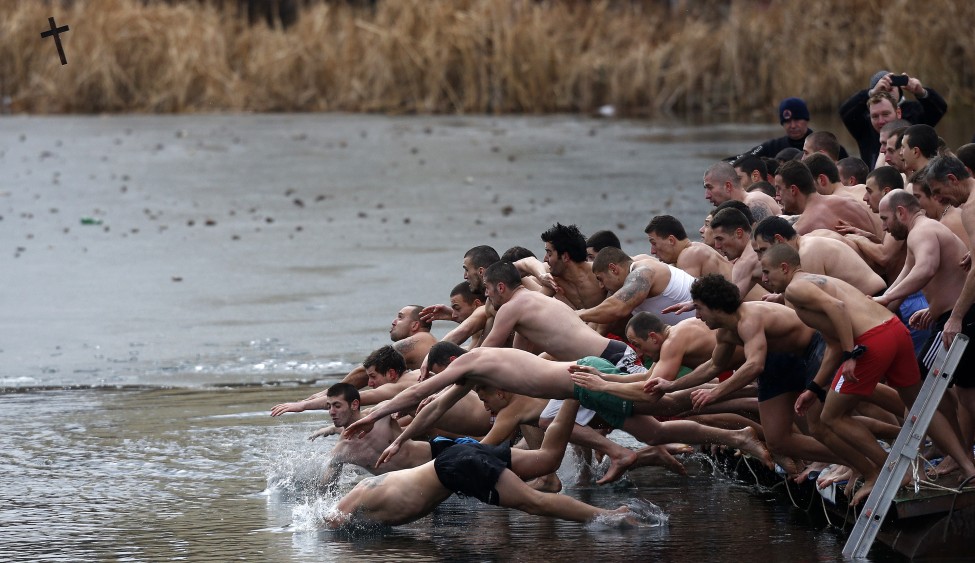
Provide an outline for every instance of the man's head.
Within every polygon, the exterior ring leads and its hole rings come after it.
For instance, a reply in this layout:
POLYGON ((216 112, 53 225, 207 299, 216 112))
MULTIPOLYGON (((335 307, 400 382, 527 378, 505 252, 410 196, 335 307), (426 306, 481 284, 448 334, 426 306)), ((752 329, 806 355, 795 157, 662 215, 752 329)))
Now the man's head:
POLYGON ((499 260, 514 263, 522 259, 529 257, 535 257, 535 254, 529 249, 519 246, 513 246, 504 252, 499 260))
POLYGON ((465 320, 479 307, 484 304, 486 298, 483 293, 475 293, 471 292, 468 282, 461 282, 452 289, 450 294, 450 298, 452 313, 452 320, 459 323, 465 320))
POLYGON ((811 173, 806 165, 798 161, 790 161, 785 163, 778 169, 775 177, 776 199, 782 207, 784 213, 791 214, 797 214, 802 212, 804 198, 816 192, 815 183, 811 173))
POLYGON ((802 160, 809 170, 820 193, 832 193, 830 186, 840 182, 840 177, 838 169, 834 161, 829 157, 821 153, 814 153, 802 160))
POLYGON ((465 349, 458 345, 448 341, 440 341, 433 345, 428 352, 427 362, 429 371, 435 374, 442 371, 453 362, 453 360, 468 352, 465 349))
POLYGON ((576 225, 564 225, 557 223, 542 234, 541 238, 545 245, 545 251, 544 262, 549 265, 550 271, 553 276, 559 276, 564 275, 568 262, 581 263, 586 262, 586 240, 576 225))
POLYGON ((901 118, 901 111, 896 100, 890 92, 882 91, 874 94, 868 100, 867 105, 872 126, 879 133, 882 127, 888 122, 901 118))
POLYGON ((894 167, 888 166, 882 166, 877 168, 868 174, 865 184, 865 192, 863 200, 870 208, 873 212, 878 213, 880 200, 887 193, 893 190, 904 189, 903 178, 900 173, 894 167))
POLYGON ((715 214, 711 223, 711 227, 715 243, 714 248, 726 256, 730 261, 740 257, 746 246, 750 244, 751 224, 744 214, 735 209, 723 209, 715 214))
POLYGON ((357 420, 360 408, 360 395, 358 390, 355 386, 348 383, 338 383, 333 385, 326 390, 326 396, 327 400, 326 405, 334 426, 339 427, 344 427, 357 420))
POLYGON ((813 154, 820 153, 824 154, 834 162, 839 160, 840 144, 835 134, 827 131, 817 131, 808 135, 805 140, 803 148, 803 156, 808 157, 813 154))
POLYGON ((406 370, 406 364, 402 355, 390 345, 386 345, 374 351, 364 360, 362 364, 366 371, 369 387, 376 388, 388 383, 396 382, 403 374, 406 370))
POLYGON ((641 357, 645 356, 654 361, 659 361, 661 348, 669 325, 665 324, 659 317, 643 310, 633 315, 626 325, 625 336, 630 345, 641 357))
POLYGON ((496 308, 500 308, 503 304, 509 300, 514 291, 521 287, 521 281, 520 274, 512 263, 499 261, 487 268, 484 272, 483 276, 485 295, 493 304, 496 308))
POLYGON ((860 157, 847 157, 836 162, 841 182, 847 186, 853 186, 865 183, 867 175, 870 170, 866 163, 860 157))
POLYGON ((690 290, 691 296, 696 308, 696 316, 703 321, 711 330, 721 327, 720 320, 727 315, 732 315, 736 313, 740 304, 740 293, 736 285, 719 274, 710 274, 700 277, 692 283, 690 290))
POLYGON ((464 279, 468 281, 471 291, 476 292, 484 292, 482 277, 485 269, 500 259, 496 250, 489 246, 483 245, 472 248, 465 253, 463 263, 464 279))
POLYGON ((610 247, 621 248, 621 243, 616 234, 609 230, 600 230, 589 237, 586 241, 586 248, 587 260, 592 262, 599 251, 606 247, 610 247))
POLYGON ((918 211, 922 211, 920 204, 914 195, 902 189, 891 191, 882 198, 879 204, 879 216, 882 222, 884 230, 890 233, 895 240, 906 240, 911 227, 911 219, 918 211))
POLYGON ((745 155, 734 162, 733 166, 739 178, 739 185, 746 189, 753 184, 767 179, 767 166, 761 157, 750 155, 745 155))
POLYGON ((727 162, 721 161, 711 166, 704 175, 705 198, 715 206, 727 200, 731 199, 735 190, 740 188, 740 178, 732 165, 727 162))
POLYGON ((928 160, 937 156, 941 140, 933 127, 925 124, 918 124, 908 127, 905 131, 901 141, 901 155, 906 170, 915 171, 925 166, 928 160))
POLYGON ((431 328, 431 324, 420 319, 420 313, 424 307, 417 305, 408 305, 400 310, 392 321, 390 331, 390 337, 393 342, 402 340, 419 332, 429 332, 431 328))
POLYGON ((598 252, 592 265, 592 271, 600 285, 610 293, 614 293, 622 287, 633 261, 631 257, 620 249, 607 247, 598 252))
POLYGON ((886 165, 896 168, 898 171, 903 172, 905 167, 901 152, 903 135, 907 128, 903 127, 892 130, 887 139, 886 146, 884 153, 884 160, 886 165))
POLYGON ((793 140, 798 140, 803 138, 807 134, 810 117, 809 111, 804 101, 799 98, 792 97, 783 100, 780 102, 778 114, 780 119, 780 123, 783 127, 787 136, 793 140))
POLYGON ((933 198, 930 188, 926 180, 927 171, 925 167, 914 172, 908 180, 909 190, 917 199, 926 216, 931 219, 940 220, 943 214, 946 209, 942 203, 933 198))
POLYGON ((933 158, 927 165, 926 179, 933 196, 943 203, 958 206, 968 201, 972 188, 971 174, 962 161, 956 157, 946 155, 933 158))
POLYGON ((771 198, 775 199, 775 189, 773 185, 767 181, 762 181, 756 182, 750 185, 747 190, 748 193, 755 192, 759 192, 763 193, 771 198))
POLYGON ((511 396, 508 392, 491 385, 479 384, 473 388, 477 395, 484 405, 485 409, 493 416, 497 416, 500 411, 509 405, 511 396))
POLYGON ((755 223, 754 217, 748 205, 742 201, 736 200, 729 200, 712 209, 712 217, 724 209, 734 209, 745 215, 750 225, 755 223))
POLYGON ((955 151, 955 155, 964 165, 968 170, 970 174, 975 170, 975 143, 968 143, 960 147, 955 151))
POLYGON ((781 243, 787 243, 795 248, 798 244, 797 233, 794 228, 788 221, 781 217, 776 216, 772 216, 764 219, 757 224, 752 234, 752 247, 760 257, 772 246, 781 243))
POLYGON ((688 240, 685 229, 678 219, 670 215, 658 215, 651 219, 645 230, 651 247, 651 253, 664 262, 670 264, 676 263, 680 251, 677 247, 679 242, 688 240))
POLYGON ((710 225, 713 218, 713 212, 706 216, 702 225, 699 230, 703 243, 713 248, 714 246, 713 232, 710 225))
POLYGON ((777 293, 782 293, 790 283, 796 271, 800 266, 800 259, 798 251, 789 244, 778 243, 771 246, 763 255, 761 260, 762 280, 764 286, 777 293))

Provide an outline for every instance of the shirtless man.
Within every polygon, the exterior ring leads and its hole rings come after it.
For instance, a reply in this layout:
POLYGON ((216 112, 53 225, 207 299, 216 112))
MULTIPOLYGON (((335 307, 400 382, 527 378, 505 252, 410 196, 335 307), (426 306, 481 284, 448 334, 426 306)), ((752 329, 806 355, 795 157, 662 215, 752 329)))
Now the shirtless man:
POLYGON ((608 324, 625 321, 635 312, 646 311, 663 316, 667 322, 675 323, 686 318, 691 318, 694 313, 666 314, 660 312, 667 307, 687 301, 690 296, 688 289, 694 278, 684 271, 653 258, 636 262, 622 250, 614 248, 604 248, 597 255, 591 267, 602 287, 611 294, 594 307, 577 311, 579 318, 587 322, 608 324))
POLYGON ((836 195, 848 197, 858 202, 862 201, 865 191, 864 185, 860 184, 849 186, 843 183, 836 163, 824 154, 817 153, 806 157, 802 161, 809 169, 815 181, 817 192, 823 195, 836 195))
MULTIPOLYGON (((870 494, 888 455, 877 443, 877 438, 865 425, 854 418, 853 413, 862 399, 873 394, 881 378, 896 389, 905 405, 911 407, 921 387, 920 371, 915 360, 909 332, 894 314, 850 284, 833 277, 805 272, 800 263, 800 254, 790 245, 777 244, 768 250, 762 261, 763 273, 774 290, 784 294, 787 305, 794 309, 804 323, 820 332, 826 340, 827 346, 820 371, 796 403, 796 412, 801 415, 816 398, 824 403, 821 419, 819 438, 831 449, 849 462, 863 476, 865 483, 853 498, 853 505, 858 504, 870 494)), ((946 418, 936 412, 928 431, 942 450, 962 460, 966 477, 975 474, 971 451, 967 455, 946 418)))
POLYGON ((962 214, 960 209, 934 197, 926 180, 926 169, 921 169, 912 175, 906 189, 915 195, 928 218, 937 220, 946 226, 968 246, 971 242, 962 221, 962 214))
POLYGON ((520 273, 532 275, 543 283, 543 294, 554 296, 574 309, 590 307, 601 302, 606 295, 598 283, 586 256, 586 239, 575 225, 568 226, 558 223, 542 234, 541 238, 545 245, 544 265, 535 258, 527 258, 514 263, 520 273), (548 273, 543 267, 548 266, 548 273))
MULTIPOLYGON (((966 245, 970 248, 975 248, 975 198, 971 198, 975 183, 975 179, 960 159, 949 156, 934 157, 928 165, 926 179, 934 197, 944 202, 960 208, 962 221, 968 237, 966 245)), ((958 332, 975 338, 975 313, 972 305, 975 300, 975 269, 969 267, 962 289, 957 295, 950 314, 943 313, 938 320, 939 325, 943 324, 942 337, 945 345, 949 346, 958 332)), ((955 387, 958 398, 970 415, 962 430, 965 445, 971 447, 974 435, 973 422, 975 415, 975 383, 969 378, 958 378, 962 374, 975 374, 975 345, 970 344, 967 348, 961 364, 956 369, 955 387)), ((933 291, 941 290, 934 283, 933 291)))
MULTIPOLYGON (((386 415, 415 405, 431 394, 450 387, 419 412, 416 418, 397 440, 401 442, 412 437, 414 423, 421 430, 477 384, 489 385, 532 397, 563 399, 577 398, 595 411, 610 425, 628 432, 639 440, 652 445, 677 442, 688 443, 719 443, 742 449, 767 463, 771 460, 752 428, 732 431, 708 427, 686 420, 660 422, 651 416, 640 414, 640 405, 604 394, 590 392, 572 384, 569 367, 578 363, 550 361, 518 349, 480 348, 467 352, 454 344, 438 343, 431 351, 430 365, 450 363, 444 370, 399 394, 396 398, 381 405, 345 430, 344 435, 350 437, 368 432, 376 421, 386 415), (455 357, 452 361, 439 359, 455 357)), ((607 372, 614 370, 612 364, 598 357, 588 357, 579 361, 607 372)), ((390 449, 398 446, 395 440, 390 449)))
MULTIPOLYGON (((761 281, 759 259, 751 244, 751 225, 743 214, 737 210, 731 209, 725 209, 717 213, 712 220, 711 226, 716 249, 733 262, 731 282, 739 289, 739 295, 744 295, 750 300, 756 300, 753 291, 757 283, 761 281)), ((762 297, 767 292, 761 291, 762 297)))
POLYGON ((780 214, 782 211, 778 203, 772 198, 761 192, 746 192, 739 176, 732 165, 727 162, 722 161, 711 166, 704 175, 705 198, 716 206, 730 199, 744 202, 748 205, 755 219, 759 220, 767 216, 780 214))
POLYGON ((672 265, 684 271, 694 278, 711 273, 718 273, 730 278, 732 265, 726 258, 709 246, 703 243, 690 241, 682 224, 675 217, 668 215, 658 215, 653 218, 645 229, 651 249, 651 254, 666 264, 672 265))
POLYGON ((821 195, 817 192, 812 175, 804 163, 789 160, 776 171, 775 182, 777 200, 782 206, 784 213, 801 215, 794 225, 795 230, 802 235, 818 229, 836 230, 841 221, 866 231, 874 232, 874 225, 868 210, 860 203, 847 197, 821 195))
POLYGON ((840 458, 813 437, 792 431, 796 420, 793 409, 796 399, 819 369, 824 342, 820 336, 800 320, 794 311, 780 304, 763 302, 741 302, 735 285, 716 274, 697 279, 691 290, 698 316, 709 328, 717 330, 716 345, 711 359, 680 379, 670 382, 655 378, 648 381, 652 391, 667 392, 691 388, 712 380, 720 373, 733 367, 732 360, 736 346, 744 346, 745 361, 732 376, 711 389, 694 389, 692 397, 695 408, 701 408, 756 380, 758 384, 759 414, 767 443, 773 454, 803 460, 841 462, 840 458))
MULTIPOLYGON (((363 480, 339 501, 334 512, 327 517, 327 524, 333 528, 357 523, 396 525, 412 522, 430 513, 454 492, 477 498, 485 503, 518 509, 528 513, 584 522, 602 516, 630 512, 625 506, 613 511, 596 508, 566 495, 539 492, 529 487, 522 480, 550 473, 557 469, 563 457, 577 403, 568 404, 545 437, 542 448, 538 450, 513 450, 506 446, 489 446, 477 444, 457 444, 442 450, 433 460, 415 468, 398 471, 363 480)), ((628 516, 626 522, 633 523, 632 517, 628 516)), ((380 461, 388 461, 389 455, 380 461)))
POLYGON ((485 293, 497 310, 493 329, 481 347, 501 347, 510 333, 515 332, 521 337, 515 339, 516 347, 524 348, 535 347, 537 352, 545 352, 555 359, 563 361, 586 356, 598 356, 608 360, 624 371, 630 372, 640 367, 634 352, 624 343, 601 336, 580 319, 574 310, 564 303, 523 287, 519 273, 511 263, 499 262, 484 271, 485 293))
POLYGON ((870 296, 877 295, 886 289, 886 283, 856 252, 847 245, 834 239, 810 235, 799 235, 787 221, 780 217, 770 217, 763 220, 756 226, 751 243, 759 258, 772 244, 785 243, 797 250, 801 258, 804 272, 811 274, 821 274, 841 279, 857 288, 863 293, 870 296))

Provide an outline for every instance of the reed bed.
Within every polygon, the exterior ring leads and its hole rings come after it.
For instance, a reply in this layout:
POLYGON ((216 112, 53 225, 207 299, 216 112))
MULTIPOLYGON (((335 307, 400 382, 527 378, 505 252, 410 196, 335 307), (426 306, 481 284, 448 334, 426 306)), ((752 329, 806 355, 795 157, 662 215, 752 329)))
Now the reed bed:
POLYGON ((249 24, 234 3, 221 1, 87 0, 72 1, 4 0, 0 10, 0 90, 9 111, 37 113, 264 111, 338 111, 404 113, 513 113, 592 112, 604 105, 613 105, 619 114, 644 116, 765 117, 783 96, 802 96, 813 109, 832 110, 880 68, 911 73, 939 90, 952 105, 975 106, 975 43, 969 37, 975 25, 975 2, 949 0, 825 0, 814 2, 731 0, 724 2, 599 1, 459 0, 379 0, 373 8, 344 3, 303 0, 297 22, 286 29, 249 24), (61 37, 69 63, 61 67, 51 38, 39 38, 51 15, 72 29, 61 37))

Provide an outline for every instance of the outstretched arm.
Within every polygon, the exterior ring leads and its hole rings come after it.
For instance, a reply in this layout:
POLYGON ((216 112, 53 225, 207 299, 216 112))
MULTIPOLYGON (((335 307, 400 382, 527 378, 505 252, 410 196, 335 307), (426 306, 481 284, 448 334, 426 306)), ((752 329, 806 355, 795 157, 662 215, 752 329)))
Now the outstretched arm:
MULTIPOLYGON (((430 377, 421 382, 409 387, 401 392, 392 399, 376 406, 370 413, 347 427, 343 433, 343 437, 349 439, 356 436, 363 436, 370 431, 377 420, 387 415, 414 407, 427 397, 457 382, 463 373, 461 369, 453 369, 453 364, 440 373, 430 377)), ((459 362, 465 358, 458 358, 455 362, 459 362)))
POLYGON ((648 297, 652 284, 651 270, 644 268, 640 268, 628 274, 621 288, 598 305, 593 308, 578 310, 577 314, 583 321, 604 324, 612 323, 625 318, 648 297))

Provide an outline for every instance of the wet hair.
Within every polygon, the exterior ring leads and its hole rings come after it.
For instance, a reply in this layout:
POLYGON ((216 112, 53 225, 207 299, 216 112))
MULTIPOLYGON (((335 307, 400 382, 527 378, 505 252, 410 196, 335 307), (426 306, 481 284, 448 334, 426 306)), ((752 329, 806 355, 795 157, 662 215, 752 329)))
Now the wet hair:
POLYGON ((817 131, 812 133, 807 137, 807 141, 811 143, 811 148, 814 153, 822 152, 834 162, 839 159, 840 148, 840 144, 835 134, 827 131, 817 131))
POLYGON ((908 146, 911 148, 916 148, 920 149, 921 155, 929 159, 937 155, 940 139, 935 129, 927 124, 918 124, 908 127, 903 134, 908 138, 908 146))
POLYGON ((753 172, 757 170, 763 179, 767 177, 768 170, 762 158, 751 155, 744 155, 734 162, 733 167, 739 169, 750 177, 753 172))
POLYGON ((813 178, 817 178, 821 175, 825 175, 830 183, 835 183, 840 182, 840 177, 838 169, 834 161, 826 155, 821 153, 815 153, 801 160, 808 168, 813 178))
POLYGON ((420 330, 429 331, 432 327, 432 323, 424 321, 420 318, 420 314, 424 307, 420 305, 408 305, 412 308, 410 312, 409 317, 411 322, 418 322, 420 326, 420 330))
POLYGON ((595 273, 602 273, 608 271, 609 264, 615 264, 621 267, 627 267, 632 262, 632 258, 620 249, 611 247, 606 247, 599 251, 596 255, 592 265, 592 271, 595 273))
POLYGON ((717 212, 713 215, 712 220, 710 225, 712 230, 721 229, 729 233, 735 232, 740 227, 745 233, 750 233, 752 229, 751 223, 745 215, 736 209, 727 208, 717 212))
POLYGON ((434 344, 429 350, 427 360, 429 366, 437 365, 444 366, 449 366, 451 357, 459 357, 468 351, 454 343, 446 341, 441 341, 434 344))
POLYGON ((776 154, 775 158, 780 164, 802 158, 803 152, 800 150, 793 147, 788 147, 781 150, 776 154))
POLYGON ((963 180, 971 177, 963 162, 959 158, 952 156, 939 156, 930 160, 927 166, 928 172, 925 179, 929 182, 932 181, 945 182, 949 174, 954 176, 957 180, 963 180))
POLYGON ((800 267, 800 256, 797 250, 785 243, 778 243, 771 246, 765 253, 763 259, 769 263, 775 265, 786 263, 793 267, 800 267))
POLYGON ((870 170, 866 163, 861 158, 852 156, 839 160, 836 164, 842 181, 852 176, 855 180, 857 184, 864 184, 867 176, 870 170))
POLYGON ((637 337, 645 340, 651 332, 658 333, 662 333, 668 325, 656 315, 645 311, 642 311, 632 316, 626 326, 626 330, 631 332, 637 337))
POLYGON ((750 193, 751 192, 760 192, 765 194, 773 198, 775 197, 775 189, 773 185, 768 182, 764 180, 762 181, 755 182, 748 187, 746 191, 750 193))
POLYGON ((752 212, 748 205, 741 201, 735 200, 728 200, 715 207, 715 208, 711 213, 712 218, 719 212, 726 209, 734 209, 744 214, 750 225, 755 222, 752 212))
POLYGON ((737 286, 720 274, 709 274, 699 278, 692 283, 690 290, 692 299, 699 301, 709 308, 732 314, 738 310, 740 303, 740 293, 737 286))
POLYGON ((541 234, 541 241, 549 243, 560 257, 563 253, 568 253, 570 258, 573 262, 580 263, 586 261, 586 240, 576 225, 564 225, 557 223, 541 234))
POLYGON ((509 262, 498 261, 486 269, 483 276, 484 281, 493 285, 500 283, 504 283, 509 288, 513 289, 521 285, 521 277, 515 266, 509 262))
POLYGON ((879 190, 882 191, 886 188, 893 190, 904 188, 903 178, 900 172, 891 166, 879 166, 867 175, 867 179, 874 179, 879 190))
POLYGON ((390 368, 400 375, 401 375, 407 370, 405 360, 401 354, 391 345, 386 345, 381 347, 369 354, 362 364, 364 368, 374 367, 376 371, 385 375, 390 368))
POLYGON ((610 247, 621 248, 621 243, 617 235, 609 230, 601 230, 592 234, 586 241, 586 248, 592 248, 597 252, 606 247, 610 247))
POLYGON ((468 282, 465 281, 457 284, 451 291, 449 297, 460 296, 465 303, 472 304, 474 301, 479 299, 483 303, 485 300, 485 296, 483 292, 476 293, 471 291, 468 282))
POLYGON ((772 216, 764 219, 757 224, 752 235, 756 238, 769 242, 774 242, 776 234, 787 240, 792 240, 797 234, 793 226, 784 218, 777 216, 772 216))
POLYGON ((705 174, 705 178, 711 177, 712 182, 716 183, 718 187, 724 186, 725 182, 731 182, 734 187, 740 187, 740 179, 734 168, 730 163, 723 161, 719 161, 708 168, 705 174))
POLYGON ((500 260, 500 258, 496 250, 489 246, 481 245, 472 248, 465 253, 464 258, 470 258, 472 264, 474 268, 485 268, 500 260))
POLYGON ((968 143, 958 148, 955 155, 968 169, 975 170, 975 143, 968 143))
POLYGON ((326 397, 340 397, 345 401, 350 404, 355 401, 361 401, 360 394, 357 388, 352 384, 340 382, 332 385, 326 391, 326 397))
POLYGON ((506 250, 501 256, 499 260, 513 263, 524 258, 531 257, 536 257, 536 255, 529 249, 519 246, 514 246, 506 250))
POLYGON ((769 175, 775 176, 774 175, 780 164, 780 161, 774 158, 770 157, 761 157, 766 167, 767 174, 763 177, 767 179, 769 175))
POLYGON ((905 190, 893 190, 886 195, 887 202, 891 210, 893 210, 897 207, 904 207, 908 212, 913 213, 922 209, 917 198, 911 193, 905 190))
POLYGON ((816 192, 815 185, 812 174, 807 166, 799 161, 790 161, 783 164, 777 171, 777 176, 781 176, 786 187, 794 185, 798 188, 800 192, 806 195, 812 194, 816 192))
POLYGON ((678 219, 670 215, 659 215, 652 218, 643 232, 650 234, 652 233, 666 237, 673 235, 677 240, 684 240, 688 238, 684 227, 678 219))

